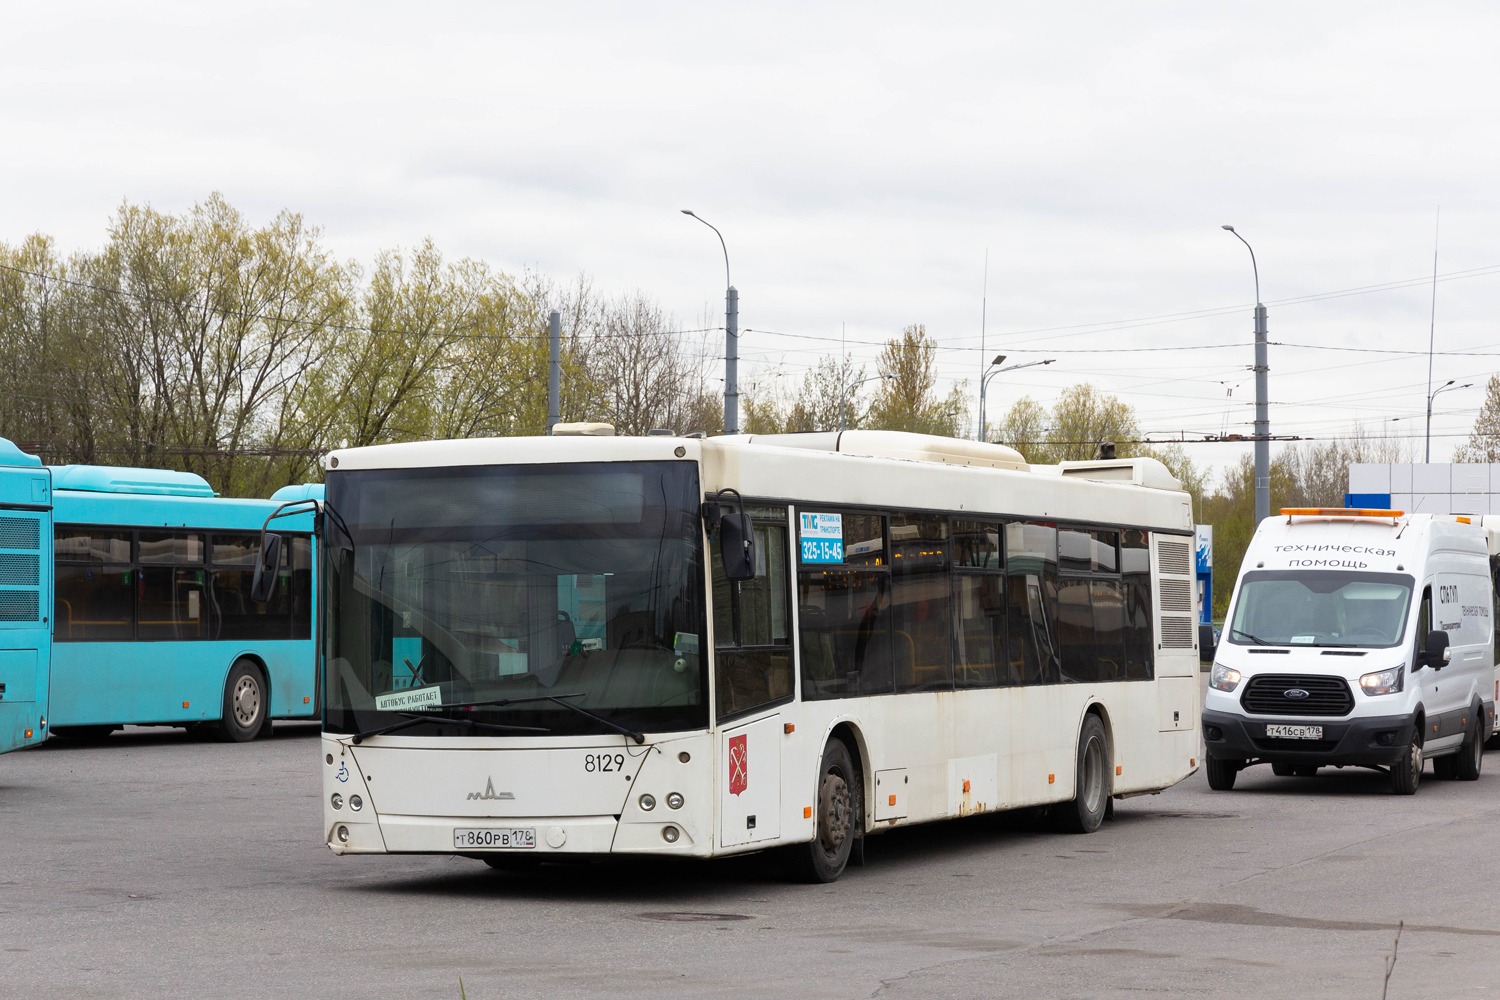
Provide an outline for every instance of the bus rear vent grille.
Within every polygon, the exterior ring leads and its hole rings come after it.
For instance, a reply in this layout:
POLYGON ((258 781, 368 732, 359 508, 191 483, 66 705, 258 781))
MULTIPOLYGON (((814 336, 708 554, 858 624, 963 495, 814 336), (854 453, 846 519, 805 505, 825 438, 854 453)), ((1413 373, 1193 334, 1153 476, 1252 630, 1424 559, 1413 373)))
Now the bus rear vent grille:
POLYGON ((1193 572, 1190 544, 1183 542, 1178 542, 1158 539, 1158 556, 1161 573, 1182 576, 1191 576, 1193 572))
POLYGON ((39 556, 32 554, 0 553, 0 586, 10 586, 35 587, 39 585, 39 556))
POLYGON ((1314 675, 1266 674, 1250 678, 1240 700, 1245 711, 1252 714, 1278 716, 1346 716, 1354 707, 1354 699, 1347 682, 1343 678, 1314 675))
POLYGON ((37 550, 39 546, 39 522, 38 518, 22 517, 0 518, 0 549, 26 549, 37 550))
POLYGON ((38 591, 0 590, 0 621, 37 621, 39 616, 38 591))
POLYGON ((1192 582, 1186 580, 1162 579, 1159 582, 1159 593, 1160 607, 1163 612, 1179 612, 1192 613, 1194 607, 1192 582))
POLYGON ((1192 618, 1163 615, 1160 620, 1161 638, 1161 644, 1163 648, 1172 649, 1191 649, 1194 645, 1194 624, 1192 618))

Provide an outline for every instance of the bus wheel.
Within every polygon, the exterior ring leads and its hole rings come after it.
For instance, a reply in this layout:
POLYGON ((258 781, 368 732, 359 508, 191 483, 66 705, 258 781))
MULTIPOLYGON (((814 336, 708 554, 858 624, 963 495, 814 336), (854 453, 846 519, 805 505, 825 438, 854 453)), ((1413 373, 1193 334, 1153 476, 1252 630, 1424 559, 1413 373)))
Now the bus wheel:
POLYGON ((1212 790, 1228 791, 1233 789, 1239 769, 1237 762, 1210 757, 1205 761, 1208 784, 1212 790))
POLYGON ((1078 748, 1075 798, 1071 802, 1058 805, 1056 813, 1059 827, 1066 832, 1091 833, 1097 830, 1102 823, 1111 792, 1111 783, 1108 764, 1109 757, 1104 727, 1098 716, 1091 713, 1085 717, 1081 730, 1078 748))
POLYGON ((267 702, 264 679, 259 669, 252 661, 243 658, 234 663, 226 683, 222 716, 219 725, 219 736, 227 742, 249 742, 259 734, 265 721, 267 702))
POLYGON ((1392 794, 1409 795, 1415 794, 1420 780, 1423 768, 1423 753, 1420 741, 1420 728, 1418 727, 1407 750, 1402 757, 1390 766, 1390 782, 1392 794))
POLYGON ((839 878, 848 863, 863 817, 860 782, 847 746, 841 740, 833 739, 826 745, 820 766, 815 814, 816 826, 814 837, 808 844, 790 847, 793 872, 800 880, 812 883, 829 883, 839 878))

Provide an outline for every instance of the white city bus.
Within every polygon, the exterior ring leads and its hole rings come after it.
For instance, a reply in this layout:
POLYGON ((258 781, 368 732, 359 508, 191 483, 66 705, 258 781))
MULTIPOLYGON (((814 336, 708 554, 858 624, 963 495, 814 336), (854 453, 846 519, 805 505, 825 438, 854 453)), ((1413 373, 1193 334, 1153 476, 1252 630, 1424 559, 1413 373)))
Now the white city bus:
POLYGON ((501 867, 567 853, 719 856, 780 847, 806 879, 832 881, 872 833, 948 817, 1047 804, 1065 829, 1096 830, 1113 798, 1160 791, 1198 768, 1199 720, 1190 501, 1154 459, 1130 459, 1030 467, 1008 447, 910 434, 856 431, 825 434, 718 438, 571 436, 414 443, 335 451, 326 458, 323 783, 326 842, 335 853, 458 853, 501 867))

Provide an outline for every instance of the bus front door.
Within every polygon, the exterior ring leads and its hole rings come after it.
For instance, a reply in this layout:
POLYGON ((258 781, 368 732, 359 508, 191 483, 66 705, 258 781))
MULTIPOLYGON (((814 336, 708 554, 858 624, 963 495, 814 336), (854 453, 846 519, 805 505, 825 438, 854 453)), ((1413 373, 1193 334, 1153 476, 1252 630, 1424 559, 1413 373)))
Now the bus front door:
POLYGON ((50 667, 52 596, 52 538, 50 472, 39 466, 0 467, 0 753, 43 742, 46 736, 50 667))

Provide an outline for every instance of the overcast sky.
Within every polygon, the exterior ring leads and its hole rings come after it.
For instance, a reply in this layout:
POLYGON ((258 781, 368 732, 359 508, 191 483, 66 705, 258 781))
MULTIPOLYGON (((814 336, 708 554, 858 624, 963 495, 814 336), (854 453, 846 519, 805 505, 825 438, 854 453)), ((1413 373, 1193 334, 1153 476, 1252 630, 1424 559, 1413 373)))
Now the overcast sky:
MULTIPOLYGON (((989 257, 986 354, 1057 362, 992 382, 991 419, 1024 391, 1043 401, 1086 379, 1135 405, 1147 432, 1250 432, 1253 281, 1248 253, 1220 224, 1233 223, 1256 247, 1273 342, 1411 353, 1271 347, 1272 432, 1325 437, 1354 427, 1412 435, 1420 457, 1436 212, 1441 205, 1440 272, 1492 271, 1438 282, 1437 349, 1491 354, 1437 357, 1434 378, 1476 384, 1438 398, 1432 457, 1444 461, 1468 433, 1490 372, 1500 370, 1497 90, 1500 9, 1485 4, 973 4, 426 4, 44 4, 9 7, 1 37, 0 241, 49 232, 68 250, 101 245, 108 217, 126 199, 176 213, 217 190, 259 223, 285 207, 305 214, 339 255, 360 259, 431 236, 446 253, 568 277, 586 271, 604 291, 645 290, 689 327, 722 308, 723 259, 712 233, 677 210, 692 207, 724 231, 741 300, 749 374, 799 373, 833 350, 844 324, 851 352, 872 363, 880 341, 919 321, 941 342, 943 377, 974 379, 981 367, 981 300, 989 257), (1406 287, 1298 303, 1286 300, 1413 279, 1406 287)), ((1232 462, 1237 445, 1193 448, 1203 463, 1232 462)))

